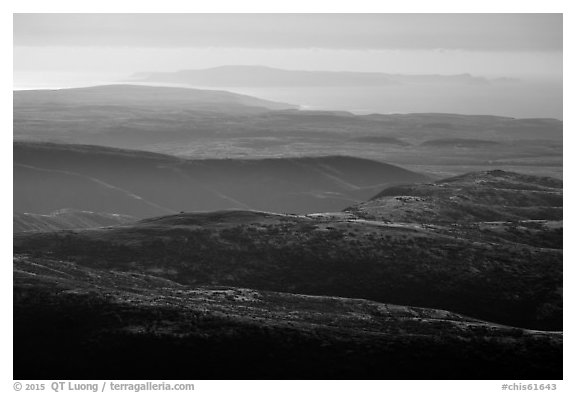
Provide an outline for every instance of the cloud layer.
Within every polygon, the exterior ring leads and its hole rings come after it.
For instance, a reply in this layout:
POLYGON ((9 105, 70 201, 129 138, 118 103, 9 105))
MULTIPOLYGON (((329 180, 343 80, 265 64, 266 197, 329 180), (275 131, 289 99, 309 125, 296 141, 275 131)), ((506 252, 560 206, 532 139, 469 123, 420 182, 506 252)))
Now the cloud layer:
POLYGON ((434 49, 484 51, 562 51, 562 14, 556 14, 14 14, 14 45, 20 46, 129 47, 156 48, 204 48, 211 47, 284 49, 311 48, 364 50, 369 49, 434 49))

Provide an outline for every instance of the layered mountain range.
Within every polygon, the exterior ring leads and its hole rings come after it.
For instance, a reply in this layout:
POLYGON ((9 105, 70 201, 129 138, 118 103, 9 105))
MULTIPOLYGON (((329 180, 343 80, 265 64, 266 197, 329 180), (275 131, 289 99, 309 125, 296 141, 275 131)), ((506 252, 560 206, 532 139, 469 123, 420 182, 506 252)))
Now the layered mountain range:
MULTIPOLYGON (((178 364, 193 352, 209 358, 215 347, 219 357, 229 358, 248 345, 252 350, 248 363, 238 368, 226 362, 217 378, 248 378, 256 368, 270 378, 286 378, 284 371, 291 353, 302 351, 305 345, 315 355, 289 367, 301 378, 406 378, 413 364, 420 365, 410 378, 481 378, 487 375, 557 378, 561 356, 561 334, 562 321, 562 184, 558 180, 490 170, 429 183, 387 187, 370 200, 333 213, 288 214, 241 210, 175 214, 91 229, 21 232, 14 235, 16 308, 17 344, 29 350, 17 360, 21 371, 43 359, 33 349, 49 351, 51 344, 66 340, 72 345, 62 357, 56 357, 54 370, 71 370, 58 375, 90 377, 117 375, 113 363, 102 362, 107 352, 98 347, 137 355, 145 347, 160 358, 167 350, 178 353, 150 375, 190 376, 178 364), (69 364, 70 354, 88 350, 93 354, 86 367, 69 364), (467 363, 458 355, 465 348, 476 357, 467 363), (360 362, 344 367, 344 351, 360 362), (34 328, 34 326, 68 326, 62 330, 34 328), (308 366, 312 361, 324 364, 312 372, 308 366), (395 365, 382 373, 379 362, 395 365), (279 363, 263 362, 270 357, 280 359, 279 363), (423 355, 428 350, 435 354, 433 359, 423 355)), ((143 367, 134 355, 120 357, 135 378, 143 367)), ((209 361, 196 366, 195 378, 216 378, 209 361)), ((43 373, 21 373, 20 377, 42 377, 43 373)), ((84 160, 95 169, 101 161, 84 160)), ((78 147, 89 158, 90 149, 78 147)))
POLYGON ((20 379, 562 379, 563 311, 563 234, 562 123, 556 120, 434 114, 356 116, 348 112, 304 111, 291 106, 224 92, 138 86, 109 86, 93 88, 40 92, 15 92, 14 123, 14 378, 20 379))
POLYGON ((394 163, 419 172, 434 172, 444 177, 468 171, 489 167, 560 177, 562 168, 562 122, 554 119, 517 119, 509 117, 433 113, 356 115, 342 111, 299 110, 296 105, 284 104, 227 92, 182 88, 124 85, 112 85, 73 89, 24 91, 14 91, 14 140, 98 145, 118 148, 143 150, 194 159, 203 158, 278 158, 310 156, 344 155, 394 163))

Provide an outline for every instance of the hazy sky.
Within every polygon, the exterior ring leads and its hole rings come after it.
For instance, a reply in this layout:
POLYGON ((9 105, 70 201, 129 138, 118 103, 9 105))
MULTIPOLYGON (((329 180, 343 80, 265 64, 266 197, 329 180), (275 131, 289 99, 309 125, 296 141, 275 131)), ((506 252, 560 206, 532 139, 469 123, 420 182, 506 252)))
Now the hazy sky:
POLYGON ((143 71, 167 71, 235 64, 256 64, 292 69, 371 71, 398 73, 443 74, 466 73, 488 76, 540 76, 562 78, 562 14, 15 14, 14 19, 14 60, 15 84, 35 83, 34 79, 67 78, 85 78, 88 74, 97 79, 143 71))
POLYGON ((445 49, 495 51, 560 51, 562 47, 562 28, 561 17, 557 14, 16 14, 15 19, 15 45, 20 46, 68 46, 168 48, 207 47, 264 48, 270 49, 303 48, 344 49, 362 50, 371 49, 445 49))

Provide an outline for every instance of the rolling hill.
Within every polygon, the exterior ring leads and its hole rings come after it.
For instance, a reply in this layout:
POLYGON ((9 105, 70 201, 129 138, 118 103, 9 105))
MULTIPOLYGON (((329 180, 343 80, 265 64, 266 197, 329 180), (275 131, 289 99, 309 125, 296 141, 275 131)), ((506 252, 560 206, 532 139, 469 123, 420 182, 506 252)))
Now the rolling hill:
POLYGON ((293 294, 232 287, 207 287, 187 286, 151 275, 95 269, 55 259, 23 256, 15 256, 14 264, 14 377, 18 379, 56 378, 65 379, 138 379, 144 377, 154 379, 518 379, 562 379, 562 334, 514 328, 482 321, 446 311, 379 303, 366 300, 293 294))
POLYGON ((63 209, 47 214, 19 213, 13 213, 13 232, 43 231, 48 231, 68 229, 73 229, 103 227, 123 224, 135 221, 134 217, 116 214, 91 212, 87 211, 80 211, 72 209, 63 209))
MULTIPOLYGON (((19 378, 147 378, 251 379, 255 378, 344 379, 562 379, 563 277, 562 222, 556 220, 562 211, 562 181, 501 171, 472 173, 435 182, 385 188, 375 199, 338 213, 285 214, 246 210, 233 210, 172 214, 101 228, 14 233, 14 271, 15 375, 19 378), (510 221, 485 221, 490 211, 508 212, 510 221), (417 203, 414 209, 388 206, 387 198, 399 198, 401 203, 417 203), (422 207, 418 198, 428 198, 422 207)), ((135 158, 169 160, 153 154, 141 158, 140 153, 108 151, 110 162, 135 158)), ((94 147, 76 147, 82 154, 94 147)))
POLYGON ((365 218, 393 221, 427 223, 438 223, 488 221, 549 220, 562 220, 563 208, 562 180, 520 174, 498 170, 476 172, 441 180, 431 183, 396 186, 385 189, 369 201, 345 210, 365 218))
POLYGON ((364 159, 336 156, 254 160, 237 159, 188 160, 160 154, 87 146, 22 142, 14 144, 14 212, 45 214, 64 208, 128 215, 141 218, 187 211, 202 211, 234 208, 297 213, 340 210, 357 201, 365 200, 387 185, 412 182, 427 179, 423 175, 391 165, 364 159))
POLYGON ((14 108, 16 112, 20 109, 28 111, 39 110, 46 107, 54 110, 63 109, 72 110, 76 107, 89 108, 96 111, 102 106, 107 107, 113 110, 119 107, 127 107, 144 109, 167 108, 186 110, 196 109, 196 110, 242 112, 248 113, 269 110, 275 110, 296 109, 295 105, 280 103, 264 100, 249 96, 223 91, 172 87, 144 86, 125 84, 116 84, 81 88, 50 90, 27 90, 14 92, 14 108))
POLYGON ((381 302, 444 309, 499 323, 528 328, 562 330, 562 249, 533 246, 528 242, 517 242, 512 238, 499 240, 448 227, 364 220, 347 213, 317 214, 302 216, 243 211, 223 211, 206 213, 186 213, 144 220, 137 223, 101 229, 14 234, 14 252, 48 256, 74 262, 85 267, 151 274, 187 285, 223 285, 302 294, 370 299, 381 302))
POLYGON ((282 104, 227 92, 180 88, 124 85, 113 85, 77 89, 14 91, 14 140, 94 145, 143 150, 189 158, 266 158, 341 155, 391 162, 418 170, 438 173, 443 176, 494 167, 518 171, 519 166, 532 173, 558 176, 562 169, 562 148, 563 122, 555 119, 518 119, 509 117, 440 113, 384 114, 356 115, 343 111, 298 110, 294 105, 282 104), (432 139, 465 141, 466 150, 444 143, 425 143, 432 139), (469 143, 472 138, 486 143, 469 143))

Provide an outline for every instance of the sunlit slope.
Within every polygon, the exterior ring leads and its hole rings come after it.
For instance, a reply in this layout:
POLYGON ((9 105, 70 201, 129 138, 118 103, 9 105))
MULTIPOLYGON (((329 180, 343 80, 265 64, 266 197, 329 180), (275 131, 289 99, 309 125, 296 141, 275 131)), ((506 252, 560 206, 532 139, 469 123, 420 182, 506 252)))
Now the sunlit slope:
POLYGON ((138 223, 102 229, 14 235, 14 249, 16 253, 31 253, 56 257, 92 267, 152 274, 189 285, 227 285, 304 294, 364 298, 382 302, 424 307, 440 308, 491 321, 522 327, 558 330, 562 329, 562 249, 545 248, 519 242, 501 241, 434 226, 419 224, 390 223, 360 219, 350 214, 296 216, 245 211, 225 211, 209 213, 189 213, 144 220, 138 223))
POLYGON ((429 183, 395 186, 385 189, 370 200, 345 210, 365 218, 407 222, 432 223, 470 222, 481 221, 555 220, 563 220, 563 184, 561 180, 550 178, 533 176, 497 170, 476 172, 429 183))

